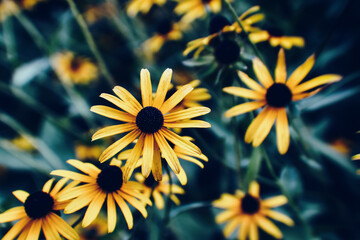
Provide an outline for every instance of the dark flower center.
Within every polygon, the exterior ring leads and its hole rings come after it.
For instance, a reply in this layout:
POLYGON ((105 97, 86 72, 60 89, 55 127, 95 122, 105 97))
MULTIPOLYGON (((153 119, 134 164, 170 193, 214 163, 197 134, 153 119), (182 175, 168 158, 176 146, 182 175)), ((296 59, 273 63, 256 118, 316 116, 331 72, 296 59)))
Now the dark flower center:
POLYGON ((266 97, 267 102, 270 106, 278 108, 287 106, 291 101, 292 99, 292 94, 290 90, 285 84, 279 83, 275 83, 267 90, 266 97))
POLYGON ((258 199, 254 197, 249 194, 247 194, 242 198, 241 203, 241 208, 242 212, 246 213, 247 214, 255 214, 260 208, 260 203, 258 199))
POLYGON ((161 35, 165 35, 169 33, 172 29, 172 23, 171 21, 167 19, 162 19, 164 20, 161 20, 157 23, 156 32, 160 34, 161 35))
POLYGON ((80 68, 81 64, 81 62, 79 58, 74 57, 71 61, 70 64, 70 66, 71 70, 76 71, 80 68))
POLYGON ((217 16, 212 17, 211 21, 210 21, 209 34, 217 33, 217 32, 221 31, 223 27, 230 25, 231 25, 229 21, 224 16, 220 15, 215 15, 217 16))
POLYGON ((120 189, 123 183, 123 175, 122 171, 119 167, 115 166, 108 166, 102 170, 99 174, 97 178, 97 183, 99 187, 103 190, 107 192, 113 192, 120 189))
POLYGON ((156 187, 159 183, 160 182, 157 182, 154 178, 152 174, 151 174, 145 179, 144 184, 144 185, 150 188, 156 187))
POLYGON ((154 133, 161 129, 163 125, 164 121, 163 115, 160 110, 154 107, 149 106, 144 108, 137 114, 136 119, 136 124, 141 131, 145 133, 154 133))
POLYGON ((240 48, 236 42, 232 40, 223 40, 216 46, 214 54, 215 57, 218 62, 224 64, 230 64, 236 62, 240 55, 240 48))
POLYGON ((99 238, 99 230, 97 228, 93 227, 89 229, 85 229, 85 232, 82 234, 85 239, 88 240, 95 240, 99 238))
POLYGON ((47 193, 40 191, 39 191, 29 195, 25 201, 24 205, 26 214, 31 218, 36 219, 41 218, 45 216, 50 212, 53 210, 54 201, 52 197, 47 193))
POLYGON ((206 4, 210 3, 212 0, 202 0, 203 3, 206 4))

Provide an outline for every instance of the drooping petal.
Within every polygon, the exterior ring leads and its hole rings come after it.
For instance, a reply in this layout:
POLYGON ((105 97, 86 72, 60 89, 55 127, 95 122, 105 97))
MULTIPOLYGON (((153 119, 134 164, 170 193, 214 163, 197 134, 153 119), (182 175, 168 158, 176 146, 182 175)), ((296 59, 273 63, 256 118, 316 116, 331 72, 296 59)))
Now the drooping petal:
POLYGON ((284 50, 285 49, 281 48, 278 54, 278 58, 277 65, 275 69, 275 79, 276 83, 285 83, 286 81, 287 73, 286 68, 285 55, 284 50))
POLYGON ((262 107, 266 104, 266 101, 253 101, 251 102, 243 103, 238 105, 231 108, 225 112, 225 117, 231 117, 239 115, 244 113, 249 112, 262 107))
POLYGON ((263 111, 258 114, 258 115, 252 122, 249 126, 245 134, 245 142, 248 143, 252 142, 254 139, 255 134, 259 127, 267 116, 271 108, 267 107, 263 109, 263 111))
POLYGON ((92 200, 87 209, 82 222, 82 226, 85 227, 86 227, 92 223, 95 219, 99 213, 105 200, 107 194, 100 191, 99 191, 93 200, 92 200))
POLYGON ((154 153, 154 136, 151 134, 146 134, 145 137, 144 141, 143 160, 142 171, 142 175, 147 178, 149 175, 151 171, 153 163, 154 153))
POLYGON ((151 83, 150 74, 148 70, 146 69, 141 69, 140 75, 141 87, 141 92, 143 107, 151 106, 152 104, 152 87, 151 83))
POLYGON ((113 108, 105 106, 99 105, 94 105, 96 106, 92 106, 90 110, 91 111, 100 115, 104 116, 108 118, 117 120, 125 122, 131 122, 135 123, 135 116, 134 116, 130 114, 113 108))
POLYGON ((231 87, 227 87, 223 88, 223 91, 230 94, 244 98, 259 100, 265 100, 265 94, 260 92, 255 91, 240 87, 236 87, 232 86, 231 87))
POLYGON ((126 163, 124 168, 123 175, 124 182, 126 183, 130 178, 140 157, 143 151, 145 135, 147 134, 143 133, 142 133, 139 138, 129 157, 129 158, 126 163))
POLYGON ((256 75, 258 79, 265 88, 268 88, 273 85, 274 82, 267 68, 264 64, 260 59, 256 57, 256 58, 253 59, 253 68, 256 75))
POLYGON ((126 124, 121 124, 110 126, 105 127, 100 129, 96 132, 94 133, 92 137, 92 141, 102 138, 119 134, 132 131, 133 130, 137 128, 137 125, 134 123, 124 123, 126 124))
POLYGON ((271 235, 277 239, 281 239, 282 238, 282 234, 278 227, 269 220, 261 215, 255 215, 254 218, 256 221, 259 227, 263 229, 263 230, 271 235))
POLYGON ((290 137, 288 120, 286 110, 285 108, 282 108, 278 110, 278 114, 276 122, 276 128, 277 146, 280 154, 285 154, 287 151, 289 147, 290 141, 290 137))
POLYGON ((236 227, 240 226, 241 221, 241 217, 239 216, 238 216, 231 219, 230 219, 228 223, 224 228, 223 233, 224 231, 224 236, 227 238, 229 238, 231 234, 235 231, 236 227))
POLYGON ((118 140, 107 148, 101 155, 99 159, 100 162, 103 162, 109 159, 119 152, 124 148, 131 143, 139 136, 141 132, 139 129, 135 129, 123 137, 119 140, 118 140))
POLYGON ((292 90, 293 94, 296 94, 301 93, 320 86, 325 84, 332 83, 338 81, 342 79, 342 76, 335 74, 325 74, 307 81, 297 86, 292 90))
POLYGON ((54 213, 50 213, 49 218, 50 216, 49 223, 54 225, 59 233, 64 237, 67 239, 72 240, 78 240, 79 238, 79 236, 77 232, 66 222, 60 217, 54 213))
POLYGON ((160 150, 158 145, 156 141, 154 141, 154 154, 153 159, 152 172, 153 176, 156 181, 161 181, 162 179, 162 165, 161 161, 160 150))
POLYGON ((168 113, 168 112, 184 99, 185 96, 190 93, 193 89, 189 84, 183 86, 178 90, 168 99, 164 102, 160 109, 160 111, 164 114, 168 113))
POLYGON ((125 200, 140 212, 143 216, 145 219, 147 216, 147 212, 145 207, 143 203, 138 200, 134 197, 125 193, 118 191, 118 194, 125 200))
POLYGON ((160 148, 161 152, 165 158, 171 169, 177 174, 180 172, 180 165, 179 160, 174 151, 169 145, 167 141, 165 139, 162 133, 156 132, 155 134, 154 132, 155 139, 160 148))
POLYGON ((171 80, 172 74, 172 69, 167 68, 163 73, 160 79, 153 103, 153 106, 159 109, 164 102, 171 80))
POLYGON ((133 217, 129 207, 128 206, 122 198, 122 197, 117 194, 118 193, 113 193, 113 196, 114 198, 121 210, 127 223, 129 229, 132 229, 133 225, 133 217))
POLYGON ((286 84, 290 89, 292 89, 300 83, 306 76, 309 73, 313 66, 315 62, 315 55, 311 55, 308 59, 293 72, 290 76, 286 84))
POLYGON ((107 197, 107 209, 108 227, 108 232, 110 233, 114 231, 116 224, 116 219, 117 217, 116 212, 116 208, 114 199, 112 194, 108 194, 107 197))
POLYGON ((159 191, 153 191, 153 196, 155 203, 156 207, 161 210, 162 209, 164 208, 165 204, 164 200, 162 196, 159 191))
POLYGON ((269 133, 274 123, 277 116, 277 110, 269 107, 270 109, 270 110, 266 117, 260 125, 256 132, 255 133, 253 143, 253 147, 256 147, 260 145, 264 140, 269 133))

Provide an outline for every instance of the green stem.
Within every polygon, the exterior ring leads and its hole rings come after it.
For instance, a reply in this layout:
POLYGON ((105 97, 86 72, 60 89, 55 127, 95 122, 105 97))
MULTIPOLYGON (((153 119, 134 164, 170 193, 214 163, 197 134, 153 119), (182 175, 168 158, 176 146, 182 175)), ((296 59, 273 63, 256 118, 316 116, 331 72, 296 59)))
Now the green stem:
POLYGON ((253 49, 255 53, 258 57, 259 59, 263 61, 263 58, 260 52, 257 47, 250 39, 249 33, 248 33, 239 19, 239 18, 235 10, 232 6, 228 0, 224 0, 225 4, 228 8, 233 16, 236 22, 238 23, 247 39, 253 49))
POLYGON ((91 51, 95 57, 98 63, 100 71, 101 71, 105 78, 108 82, 110 86, 114 86, 116 85, 114 80, 108 69, 102 56, 97 46, 93 37, 90 32, 86 22, 76 6, 75 2, 72 0, 67 0, 67 1, 74 16, 82 31, 86 41, 91 51))
POLYGON ((302 224, 304 228, 307 239, 312 239, 312 234, 311 229, 309 225, 306 220, 302 216, 300 211, 296 204, 290 195, 284 187, 279 180, 275 171, 271 163, 271 161, 264 147, 262 145, 261 147, 261 151, 262 149, 264 159, 268 169, 275 182, 275 183, 279 188, 283 195, 288 199, 288 203, 289 205, 292 209, 298 219, 302 224))
POLYGON ((234 138, 233 145, 235 153, 236 163, 237 172, 238 178, 238 184, 240 189, 245 190, 244 187, 242 175, 241 164, 241 159, 242 157, 241 150, 239 142, 240 144, 239 130, 236 123, 236 119, 232 117, 231 121, 234 133, 234 138))
POLYGON ((171 173, 168 164, 164 164, 165 166, 165 170, 169 178, 169 193, 165 206, 165 210, 164 217, 162 223, 160 227, 159 238, 161 240, 166 232, 165 230, 169 222, 170 218, 171 204, 171 200, 170 196, 172 195, 172 187, 173 181, 172 183, 171 173))

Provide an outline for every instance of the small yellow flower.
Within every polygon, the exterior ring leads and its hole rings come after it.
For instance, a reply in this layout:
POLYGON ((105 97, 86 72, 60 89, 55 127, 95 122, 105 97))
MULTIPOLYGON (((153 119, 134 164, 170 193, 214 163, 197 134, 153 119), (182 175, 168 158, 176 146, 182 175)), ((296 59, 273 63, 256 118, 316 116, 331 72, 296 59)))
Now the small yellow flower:
POLYGON ((86 163, 76 160, 67 160, 68 163, 84 173, 82 174, 65 170, 56 170, 51 172, 50 174, 68 178, 84 184, 71 188, 59 196, 59 201, 71 201, 67 205, 64 210, 65 213, 72 213, 77 211, 84 207, 88 206, 82 222, 82 226, 85 227, 89 226, 96 218, 105 202, 107 203, 108 232, 113 232, 116 225, 117 211, 115 201, 123 213, 129 229, 133 228, 133 219, 131 211, 125 201, 126 201, 138 210, 146 219, 147 215, 147 212, 142 201, 150 205, 152 204, 150 200, 139 191, 143 191, 143 186, 136 182, 131 181, 127 183, 123 182, 123 171, 116 161, 110 163, 110 165, 100 169, 90 163, 86 163))
POLYGON ((209 113, 211 109, 204 107, 197 107, 175 112, 170 111, 186 97, 193 89, 191 85, 186 85, 177 90, 170 98, 164 101, 171 81, 172 73, 171 69, 166 69, 161 77, 154 99, 152 92, 152 86, 150 78, 150 72, 146 69, 142 69, 140 75, 142 102, 142 106, 124 87, 116 86, 113 90, 118 97, 108 94, 101 94, 100 96, 109 101, 118 107, 124 110, 125 112, 105 106, 94 106, 90 109, 95 113, 127 123, 106 127, 99 130, 93 135, 92 140, 124 133, 128 134, 108 147, 102 154, 99 160, 103 162, 109 159, 122 150, 136 139, 138 140, 126 163, 124 171, 124 182, 128 181, 141 155, 143 154, 142 173, 146 178, 152 172, 156 180, 162 180, 162 166, 160 153, 163 155, 172 170, 178 175, 182 168, 174 151, 170 146, 168 141, 185 149, 191 153, 200 155, 201 151, 196 145, 182 138, 168 129, 173 128, 207 128, 212 125, 204 121, 190 119, 209 113))
POLYGON ((251 89, 239 87, 227 87, 222 90, 236 96, 255 100, 256 101, 247 102, 233 107, 224 113, 226 117, 231 117, 255 110, 266 106, 257 117, 252 122, 248 128, 245 135, 245 142, 249 143, 253 142, 253 147, 259 146, 264 140, 269 133, 276 119, 277 146, 280 154, 285 154, 288 149, 290 141, 289 127, 286 108, 290 103, 300 100, 313 95, 322 89, 320 86, 341 80, 342 76, 335 74, 328 74, 319 76, 307 81, 302 82, 313 66, 315 62, 315 55, 311 56, 291 74, 287 80, 287 75, 284 49, 279 50, 277 65, 275 71, 275 83, 267 68, 261 60, 257 58, 253 58, 253 69, 261 85, 256 82, 243 72, 239 71, 239 76, 244 84, 251 89))
POLYGON ((109 2, 107 2, 94 6, 92 6, 88 8, 87 9, 84 14, 83 14, 86 21, 90 24, 92 24, 100 20, 101 19, 109 17, 113 15, 115 15, 115 8, 113 4, 109 2))
POLYGON ((29 10, 31 10, 34 6, 40 2, 44 1, 46 0, 14 0, 14 2, 24 9, 29 10))
POLYGON ((238 227, 239 228, 238 235, 238 240, 245 240, 248 238, 251 240, 255 240, 259 239, 258 232, 258 226, 263 230, 277 239, 282 239, 282 234, 278 227, 267 218, 268 217, 283 223, 289 226, 295 225, 291 218, 281 213, 271 210, 271 208, 277 207, 286 204, 287 200, 285 196, 277 196, 268 198, 264 200, 261 199, 259 194, 260 190, 259 186, 257 182, 251 182, 248 193, 245 193, 239 190, 236 191, 235 195, 227 194, 222 194, 221 198, 213 202, 213 206, 223 209, 225 210, 217 215, 215 220, 219 224, 228 223, 223 230, 225 237, 230 237, 238 227))
POLYGON ((54 69, 59 76, 62 80, 69 83, 82 84, 87 84, 97 79, 98 75, 98 67, 88 59, 82 57, 76 56, 71 52, 62 52, 64 53, 59 53, 54 56, 52 60, 54 69))
POLYGON ((35 147, 24 137, 23 136, 19 136, 11 140, 11 141, 14 145, 20 149, 25 151, 28 152, 33 152, 35 151, 35 147))
POLYGON ((57 211, 63 210, 67 203, 67 202, 59 202, 59 195, 76 185, 76 182, 70 184, 63 188, 64 185, 68 179, 63 178, 56 183, 52 190, 51 189, 54 179, 47 181, 43 187, 42 191, 38 191, 30 194, 21 190, 13 191, 14 196, 24 204, 24 206, 15 207, 0 214, 0 223, 9 222, 19 220, 7 233, 1 240, 10 240, 14 239, 19 235, 18 239, 28 239, 35 240, 39 239, 41 229, 44 234, 46 239, 57 240, 61 239, 60 235, 67 239, 74 240, 80 239, 77 232, 57 214, 57 211))
POLYGON ((143 14, 145 14, 149 12, 153 5, 157 4, 155 5, 161 6, 165 4, 166 2, 166 0, 131 0, 128 5, 127 8, 127 13, 130 17, 134 17, 140 12, 143 14))
POLYGON ((271 36, 270 34, 269 41, 269 42, 272 47, 276 47, 279 46, 286 49, 290 49, 293 47, 303 47, 305 46, 305 42, 304 38, 297 36, 271 36))
POLYGON ((188 26, 196 19, 199 18, 203 18, 205 17, 207 13, 207 8, 211 13, 216 13, 220 12, 221 8, 221 0, 205 0, 207 1, 201 0, 174 0, 178 2, 178 3, 174 10, 176 14, 181 15, 183 15, 180 21, 183 25, 188 26))
MULTIPOLYGON (((144 190, 143 192, 146 196, 150 198, 152 196, 154 200, 155 204, 158 209, 163 209, 165 205, 164 199, 162 195, 164 195, 169 196, 170 192, 169 176, 165 173, 161 181, 156 181, 151 174, 149 177, 145 179, 140 173, 136 173, 134 178, 144 186, 144 190)), ((183 194, 186 192, 181 187, 175 184, 171 184, 171 189, 172 195, 171 193, 170 198, 176 205, 180 205, 180 201, 178 198, 175 194, 183 194)))
POLYGON ((81 144, 77 144, 75 148, 75 152, 76 158, 82 161, 88 161, 92 162, 96 160, 96 162, 104 149, 103 148, 103 147, 95 145, 93 146, 89 146, 81 144))

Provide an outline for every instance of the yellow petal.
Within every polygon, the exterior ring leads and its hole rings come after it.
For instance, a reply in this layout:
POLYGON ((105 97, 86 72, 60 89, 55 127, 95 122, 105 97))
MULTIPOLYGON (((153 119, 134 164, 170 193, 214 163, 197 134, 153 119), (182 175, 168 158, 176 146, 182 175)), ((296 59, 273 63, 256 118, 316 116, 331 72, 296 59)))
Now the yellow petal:
POLYGON ((210 128, 211 126, 208 122, 200 120, 185 120, 183 121, 167 123, 165 121, 164 125, 165 127, 170 128, 210 128))
POLYGON ((269 217, 273 219, 283 223, 289 226, 293 226, 294 225, 294 221, 292 219, 285 215, 281 213, 268 209, 263 212, 269 217))
POLYGON ((67 163, 73 166, 79 170, 91 176, 92 177, 97 178, 98 174, 102 171, 94 165, 90 163, 85 163, 78 160, 72 159, 71 159, 67 161, 67 163))
POLYGON ((147 178, 149 175, 151 171, 153 163, 154 151, 154 138, 152 134, 146 134, 145 137, 144 141, 143 160, 142 171, 142 175, 147 178))
POLYGON ((253 68, 256 75, 258 79, 264 87, 268 88, 273 85, 274 82, 267 68, 264 64, 260 59, 256 57, 256 58, 253 59, 253 68))
POLYGON ((51 187, 55 179, 53 178, 49 180, 44 184, 44 185, 42 189, 43 192, 49 193, 51 187))
POLYGON ((165 202, 164 204, 164 200, 162 196, 158 191, 154 190, 153 192, 153 196, 155 203, 156 207, 160 210, 164 208, 165 202))
POLYGON ((250 223, 251 223, 249 218, 247 217, 246 217, 242 219, 242 223, 240 227, 239 234, 239 240, 246 240, 247 237, 249 233, 250 223))
POLYGON ((238 87, 227 87, 223 88, 223 91, 230 94, 244 98, 259 100, 265 100, 265 94, 260 92, 258 92, 244 88, 238 87))
POLYGON ((172 76, 172 69, 168 68, 163 73, 160 79, 153 103, 153 106, 159 109, 164 102, 167 92, 168 91, 172 76))
POLYGON ((236 227, 240 226, 241 221, 241 217, 239 216, 234 218, 228 221, 230 222, 224 227, 223 233, 224 231, 224 236, 227 238, 229 238, 231 234, 235 231, 236 227))
POLYGON ((27 216, 25 210, 23 206, 18 206, 20 207, 15 207, 8 210, 0 214, 0 223, 9 222, 20 219, 26 216, 27 216))
POLYGON ((77 232, 66 222, 60 217, 54 213, 50 213, 49 218, 50 216, 49 222, 55 226, 57 230, 61 235, 67 239, 72 240, 77 240, 80 238, 77 232))
POLYGON ((258 229, 256 223, 252 222, 251 221, 249 228, 249 234, 250 240, 258 240, 259 238, 258 233, 258 229))
POLYGON ((129 229, 132 229, 133 225, 133 217, 129 207, 128 206, 122 198, 117 193, 113 193, 113 196, 115 200, 119 206, 121 210, 124 215, 126 221, 129 229))
POLYGON ((143 107, 150 106, 152 105, 152 87, 151 83, 150 74, 148 70, 146 69, 141 69, 140 75, 141 85, 141 92, 143 107))
POLYGON ((158 145, 155 140, 154 145, 154 154, 153 159, 152 172, 153 176, 156 181, 161 181, 162 179, 162 165, 161 161, 160 150, 158 145))
POLYGON ((268 114, 259 127, 255 133, 253 143, 253 147, 256 147, 260 145, 264 140, 269 133, 274 123, 277 116, 277 111, 279 110, 273 109, 271 108, 268 114))
POLYGON ((227 210, 222 212, 218 214, 215 218, 216 223, 221 224, 227 221, 237 215, 238 215, 238 212, 236 210, 230 209, 232 210, 227 210))
POLYGON ((277 146, 280 154, 285 154, 288 150, 290 142, 290 137, 288 120, 286 110, 285 108, 282 108, 278 110, 278 114, 276 122, 276 128, 277 146))
POLYGON ((113 194, 108 194, 107 199, 107 209, 108 227, 108 233, 110 233, 114 231, 116 224, 116 217, 117 219, 116 212, 116 208, 114 199, 112 195, 113 194))
POLYGON ((238 71, 238 74, 241 79, 248 87, 257 92, 265 94, 266 93, 266 89, 265 89, 259 84, 248 76, 247 74, 241 71, 238 71))
POLYGON ((55 170, 50 173, 52 175, 60 176, 61 177, 65 177, 74 180, 83 182, 92 183, 96 182, 96 179, 89 176, 85 175, 70 171, 66 170, 55 170))
POLYGON ((286 81, 287 74, 286 67, 285 56, 284 49, 281 48, 279 52, 278 57, 277 65, 275 69, 275 79, 276 83, 285 83, 286 81))
POLYGON ((91 111, 100 115, 113 119, 125 122, 131 122, 135 123, 135 116, 134 116, 130 114, 110 107, 98 105, 94 105, 96 106, 92 106, 90 110, 91 111))
POLYGON ((163 114, 165 114, 167 113, 179 103, 183 100, 185 96, 193 90, 193 89, 189 84, 183 86, 178 90, 168 99, 164 102, 160 109, 163 114))
POLYGON ((254 181, 250 183, 249 190, 249 194, 250 194, 254 197, 258 198, 259 196, 260 191, 260 187, 258 183, 254 181))
POLYGON ((27 198, 29 195, 30 194, 22 190, 18 190, 13 192, 12 192, 15 197, 20 201, 23 203, 24 203, 27 198))
POLYGON ((123 178, 125 183, 130 179, 131 175, 134 170, 137 163, 143 151, 145 134, 144 132, 143 134, 141 134, 135 146, 131 152, 130 156, 125 165, 124 171, 123 174, 123 178))
POLYGON ((256 221, 259 227, 263 229, 266 232, 271 235, 275 238, 277 239, 281 239, 282 238, 282 234, 278 227, 269 220, 264 217, 261 215, 255 215, 254 218, 256 221))
POLYGON ((320 86, 325 84, 332 83, 338 81, 342 79, 342 76, 335 74, 325 74, 327 75, 322 75, 320 76, 305 82, 297 86, 292 90, 293 94, 296 94, 301 93, 320 86))
POLYGON ((173 122, 188 119, 194 118, 200 116, 207 114, 211 111, 209 108, 205 107, 193 107, 187 109, 178 111, 168 114, 164 116, 164 122, 173 122))
POLYGON ((287 198, 285 196, 281 195, 282 196, 277 196, 268 198, 262 201, 262 203, 265 207, 272 208, 277 207, 283 205, 287 203, 287 198))
POLYGON ((135 129, 123 137, 119 140, 118 140, 107 148, 101 155, 99 159, 100 162, 103 162, 109 159, 119 152, 124 148, 135 140, 140 134, 141 133, 139 129, 135 129))
POLYGON ((80 209, 84 207, 89 205, 90 201, 91 202, 98 192, 99 191, 92 191, 90 192, 84 193, 84 195, 82 195, 73 200, 65 207, 64 212, 64 213, 69 214, 79 210, 80 209))
POLYGON ((350 159, 355 160, 360 160, 360 154, 356 154, 358 155, 355 155, 350 159))
POLYGON ((30 229, 28 234, 26 240, 31 240, 38 239, 40 234, 41 229, 42 219, 40 218, 41 219, 36 219, 32 221, 30 229))
MULTIPOLYGON (((181 184, 182 186, 183 184, 183 186, 187 184, 187 177, 186 173, 182 167, 180 165, 180 172, 179 174, 175 174, 181 184)), ((175 193, 174 188, 174 186, 172 186, 172 192, 175 193)))
POLYGON ((43 219, 42 226, 43 232, 45 236, 46 239, 59 240, 61 240, 61 238, 55 227, 50 221, 49 217, 47 216, 43 219))
POLYGON ((126 194, 122 192, 118 191, 118 194, 125 200, 140 212, 143 216, 145 219, 147 216, 147 212, 143 203, 138 200, 134 197, 126 194))
POLYGON ((213 201, 212 205, 218 208, 233 208, 233 206, 238 205, 240 206, 240 199, 236 197, 233 195, 225 193, 226 194, 222 194, 220 199, 213 201))
POLYGON ((134 123, 124 123, 126 124, 122 124, 105 127, 97 131, 92 137, 92 141, 102 138, 119 134, 132 131, 133 130, 137 128, 137 125, 134 123))
POLYGON ((248 102, 240 104, 231 108, 225 112, 225 116, 227 117, 231 117, 242 114, 248 112, 249 112, 264 106, 267 103, 264 101, 251 101, 253 102, 248 102))
POLYGON ((259 127, 266 118, 270 111, 270 108, 268 107, 266 107, 252 122, 249 126, 245 134, 245 142, 248 143, 252 142, 254 139, 255 134, 259 127))
POLYGON ((121 100, 115 96, 109 94, 103 93, 99 96, 107 100, 115 105, 120 108, 134 116, 136 116, 138 112, 132 105, 128 103, 121 100))
POLYGON ((160 148, 161 152, 165 158, 171 169, 177 174, 180 172, 180 165, 179 160, 176 155, 172 148, 170 147, 168 143, 165 139, 162 133, 156 132, 155 134, 154 132, 155 139, 160 148))
POLYGON ((132 105, 132 107, 138 111, 139 111, 143 108, 142 107, 140 104, 132 94, 128 92, 125 88, 119 86, 115 86, 113 90, 116 95, 123 101, 128 103, 132 105))
POLYGON ((201 150, 193 143, 192 142, 181 137, 175 133, 165 128, 162 128, 161 131, 160 131, 163 136, 175 145, 191 153, 196 154, 201 154, 201 150))
POLYGON ((31 220, 29 217, 25 217, 22 219, 13 226, 6 234, 2 239, 3 240, 13 240, 24 228, 31 220))
POLYGON ((95 219, 99 213, 105 200, 107 194, 100 191, 99 191, 93 200, 92 200, 87 209, 82 222, 82 227, 86 227, 90 225, 95 219))
POLYGON ((67 178, 63 178, 57 182, 52 190, 51 190, 50 194, 53 198, 56 195, 69 179, 67 178))
POLYGON ((311 55, 308 59, 293 72, 286 83, 287 86, 291 89, 292 89, 300 83, 306 76, 312 68, 315 62, 315 55, 311 55))

